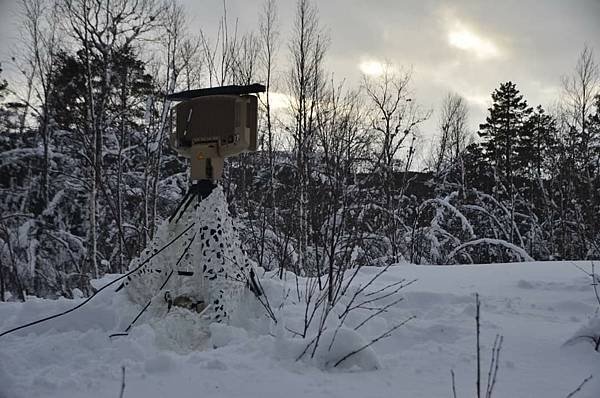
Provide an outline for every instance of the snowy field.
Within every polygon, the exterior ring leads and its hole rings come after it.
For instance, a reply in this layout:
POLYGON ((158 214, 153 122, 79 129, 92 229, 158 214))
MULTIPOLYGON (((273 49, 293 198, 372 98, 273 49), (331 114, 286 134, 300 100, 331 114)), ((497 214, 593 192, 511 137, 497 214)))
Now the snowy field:
MULTIPOLYGON (((354 359, 354 366, 332 369, 324 366, 325 358, 295 361, 298 353, 307 344, 287 331, 302 322, 304 307, 296 303, 294 277, 283 282, 266 273, 261 280, 279 321, 277 326, 270 323, 248 296, 240 310, 247 315, 234 321, 235 326, 218 325, 211 328, 212 337, 195 350, 172 346, 167 336, 186 330, 168 330, 172 325, 142 318, 128 336, 110 339, 109 334, 123 330, 139 310, 122 292, 105 291, 81 309, 61 318, 0 338, 0 398, 58 397, 118 397, 121 387, 121 366, 126 368, 125 397, 244 397, 428 397, 452 397, 450 369, 455 370, 457 397, 475 397, 475 316, 474 293, 479 291, 481 298, 482 373, 484 388, 493 340, 498 333, 504 336, 494 397, 565 397, 590 375, 594 376, 575 397, 600 398, 600 356, 588 342, 564 344, 597 313, 597 306, 589 278, 569 262, 537 262, 470 266, 418 266, 401 264, 394 266, 368 290, 374 291, 402 278, 419 280, 402 290, 403 301, 358 330, 361 336, 349 335, 346 348, 369 340, 413 314, 416 318, 354 359)), ((27 303, 0 303, 0 332, 23 323, 70 308, 79 301, 62 299, 53 301, 31 298, 27 303)), ((368 280, 379 268, 364 268, 357 279, 358 283, 368 280)), ((580 266, 589 269, 589 263, 579 262, 580 266)))

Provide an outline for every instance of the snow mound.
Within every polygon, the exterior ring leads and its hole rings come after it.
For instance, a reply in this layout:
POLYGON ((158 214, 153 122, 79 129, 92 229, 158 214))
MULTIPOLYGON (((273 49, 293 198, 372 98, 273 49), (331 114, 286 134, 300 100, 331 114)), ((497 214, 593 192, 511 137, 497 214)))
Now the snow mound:
MULTIPOLYGON (((298 298, 297 286, 302 294, 306 280, 290 274, 279 280, 277 274, 257 269, 258 277, 277 319, 276 325, 248 291, 242 294, 236 311, 227 322, 209 324, 207 328, 208 337, 199 336, 198 313, 176 306, 161 317, 142 316, 126 337, 109 338, 109 334, 124 330, 143 306, 130 300, 128 291, 105 290, 84 307, 67 315, 0 338, 0 398, 113 398, 119 395, 122 366, 126 368, 125 397, 161 398, 167 396, 190 398, 204 395, 217 398, 276 397, 356 398, 361 397, 435 397, 448 395, 451 369, 455 372, 457 390, 465 392, 472 388, 475 365, 473 292, 480 292, 482 303, 481 343, 483 364, 488 364, 493 337, 499 333, 505 336, 496 397, 565 397, 592 373, 594 378, 577 394, 577 398, 597 398, 600 394, 600 375, 598 355, 588 343, 562 348, 563 342, 579 328, 578 335, 599 329, 598 317, 583 323, 573 318, 573 310, 582 320, 581 310, 597 305, 592 288, 568 262, 544 263, 532 263, 456 266, 448 267, 401 265, 392 267, 365 291, 365 295, 404 279, 419 279, 401 295, 406 298, 400 305, 392 307, 355 331, 361 321, 373 313, 367 309, 355 312, 356 319, 348 319, 331 344, 337 324, 328 324, 313 355, 310 345, 305 356, 298 358, 317 334, 313 328, 302 338, 290 330, 301 331, 305 315, 304 295, 298 298), (417 318, 384 339, 336 364, 347 355, 364 347, 391 327, 414 313, 417 318), (569 311, 548 309, 566 301, 585 305, 568 305, 569 311), (188 340, 204 340, 193 350, 177 342, 188 340), (533 289, 518 287, 521 280, 531 283, 533 289)), ((0 303, 0 331, 62 311, 81 303, 81 299, 55 300, 30 299, 26 302, 0 303)), ((352 288, 363 286, 381 269, 368 267, 359 271, 352 288)), ((98 287, 116 276, 93 282, 98 287)))
POLYGON ((368 343, 360 334, 353 330, 342 326, 336 333, 334 330, 325 331, 321 337, 321 341, 315 353, 314 361, 320 368, 329 369, 335 367, 339 369, 352 370, 375 370, 380 368, 381 364, 375 352, 371 347, 367 347, 368 343))
POLYGON ((245 329, 223 324, 218 323, 214 323, 210 325, 211 344, 213 348, 218 348, 237 343, 242 343, 248 339, 248 334, 245 329))
MULTIPOLYGON (((156 344, 159 348, 171 350, 183 354, 197 350, 206 349, 210 335, 209 328, 209 323, 197 313, 183 308, 173 307, 170 311, 162 316, 156 316, 146 321, 152 326, 156 334, 156 344)), ((152 311, 156 314, 161 314, 157 311, 152 311)))
POLYGON ((382 368, 381 363, 374 349, 367 346, 369 342, 357 332, 349 328, 342 326, 338 331, 332 330, 327 330, 323 332, 318 341, 316 350, 314 346, 316 335, 306 339, 289 337, 285 333, 281 328, 276 331, 277 337, 274 343, 274 357, 283 363, 293 364, 299 361, 311 367, 326 371, 372 371, 382 368))
POLYGON ((582 342, 586 342, 593 345, 594 348, 600 347, 600 316, 596 314, 588 320, 588 322, 578 329, 576 333, 564 344, 571 345, 582 342))

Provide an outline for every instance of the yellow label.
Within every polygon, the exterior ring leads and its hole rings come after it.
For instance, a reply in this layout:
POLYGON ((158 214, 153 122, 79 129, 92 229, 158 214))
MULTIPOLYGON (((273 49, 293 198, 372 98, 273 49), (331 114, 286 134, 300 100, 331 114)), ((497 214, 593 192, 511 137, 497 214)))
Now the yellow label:
POLYGON ((196 156, 197 161, 198 160, 200 160, 204 159, 204 156, 202 152, 198 152, 196 156))

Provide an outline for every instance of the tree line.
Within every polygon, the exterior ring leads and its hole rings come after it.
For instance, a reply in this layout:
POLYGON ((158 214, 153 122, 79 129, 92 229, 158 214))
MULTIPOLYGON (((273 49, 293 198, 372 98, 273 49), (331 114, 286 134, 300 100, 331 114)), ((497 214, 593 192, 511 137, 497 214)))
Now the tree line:
POLYGON ((600 74, 591 48, 584 48, 573 72, 563 79, 563 91, 554 108, 530 107, 514 82, 503 83, 493 93, 489 115, 476 132, 470 131, 467 102, 457 94, 447 94, 435 114, 417 103, 412 94, 411 70, 388 65, 379 76, 364 76, 358 88, 335 80, 325 67, 330 39, 322 26, 316 6, 310 0, 298 0, 291 30, 283 32, 275 0, 266 0, 258 14, 257 30, 242 33, 228 15, 225 1, 216 34, 192 28, 184 7, 176 1, 90 0, 20 0, 21 44, 11 63, 19 77, 0 83, 0 300, 25 299, 27 294, 55 297, 90 293, 89 279, 122 271, 152 241, 156 228, 174 208, 188 187, 187 163, 169 148, 168 135, 172 127, 167 94, 196 87, 263 82, 268 88, 261 100, 259 151, 227 160, 223 185, 243 231, 244 249, 263 268, 318 277, 319 284, 336 284, 335 277, 359 264, 382 265, 404 261, 423 264, 448 264, 600 257, 600 74), (437 114, 439 121, 436 132, 424 131, 423 122, 437 114), (417 157, 427 153, 426 171, 414 172, 417 157), (428 153, 421 136, 434 133, 436 143, 428 153), (275 101, 285 93, 285 107, 275 101))

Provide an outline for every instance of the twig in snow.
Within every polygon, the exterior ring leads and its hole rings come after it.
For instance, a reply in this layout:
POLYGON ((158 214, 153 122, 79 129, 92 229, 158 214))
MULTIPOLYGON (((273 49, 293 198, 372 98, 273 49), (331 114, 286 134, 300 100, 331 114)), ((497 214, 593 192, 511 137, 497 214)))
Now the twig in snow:
POLYGON ((416 282, 416 279, 404 284, 399 286, 394 290, 383 295, 367 300, 364 301, 359 304, 355 305, 354 307, 350 307, 348 311, 350 311, 357 308, 364 308, 363 306, 367 304, 370 304, 384 299, 388 297, 392 296, 397 293, 402 289, 410 285, 415 282, 416 282))
POLYGON ((481 371, 480 373, 481 368, 480 347, 480 305, 479 294, 477 293, 475 294, 476 302, 476 359, 477 357, 476 364, 476 386, 477 398, 481 398, 481 371))
POLYGON ((360 352, 369 347, 378 341, 382 339, 390 336, 393 332, 407 323, 412 320, 416 318, 416 316, 412 316, 407 319, 399 324, 396 325, 385 332, 368 343, 361 347, 349 353, 343 357, 334 364, 334 367, 336 367, 344 361, 356 354, 360 352))
POLYGON ((594 345, 594 349, 596 352, 600 352, 600 336, 598 335, 579 335, 581 336, 576 336, 567 341, 565 344, 572 343, 577 340, 580 339, 588 340, 594 345))
POLYGON ((377 311, 366 318, 359 324, 354 328, 355 332, 357 330, 364 325, 370 320, 375 317, 387 311, 389 308, 394 306, 400 302, 405 298, 401 297, 400 298, 396 300, 381 308, 377 309, 377 311))
POLYGON ((599 305, 600 305, 600 294, 598 290, 598 286, 600 281, 600 277, 595 273, 595 264, 592 260, 591 267, 591 272, 592 284, 596 299, 599 305))
POLYGON ((595 264, 592 260, 591 265, 591 272, 589 272, 575 263, 573 261, 572 263, 573 265, 587 275, 592 279, 592 285, 596 299, 599 305, 600 305, 600 292, 598 289, 598 287, 600 283, 600 276, 598 276, 595 272, 595 264))
MULTIPOLYGON (((277 319, 268 299, 268 297, 263 288, 261 283, 260 278, 253 278, 252 280, 256 283, 260 292, 262 292, 262 296, 253 291, 253 293, 259 302, 264 308, 267 312, 267 315, 277 324, 277 319)), ((254 273, 253 269, 251 269, 251 273, 254 273)))
POLYGON ((230 277, 230 280, 234 280, 251 286, 250 290, 253 294, 259 303, 266 311, 269 318, 273 320, 276 325, 277 319, 268 299, 268 297, 265 293, 259 278, 256 275, 253 269, 254 268, 250 268, 250 273, 248 276, 244 271, 244 267, 240 265, 238 261, 232 259, 224 254, 222 254, 224 258, 236 264, 240 273, 243 277, 243 279, 238 279, 234 277, 230 277))
POLYGON ((121 386, 119 398, 123 398, 124 394, 125 386, 125 366, 123 366, 121 367, 122 373, 121 386))
MULTIPOLYGON (((314 337, 304 349, 300 355, 296 358, 296 361, 298 361, 307 353, 309 349, 317 340, 319 338, 320 334, 316 334, 318 335, 314 337)), ((327 329, 325 328, 324 327, 323 332, 327 329)), ((287 330, 287 327, 286 328, 287 330)))
POLYGON ((457 398, 455 382, 455 374, 453 369, 451 369, 451 371, 452 387, 453 398, 457 398))
POLYGON ((492 357, 491 357, 486 386, 486 398, 491 398, 496 381, 499 365, 499 358, 503 340, 503 336, 497 334, 496 336, 492 350, 492 357))
POLYGON ((396 282, 391 283, 387 285, 382 288, 375 291, 370 292, 365 294, 365 297, 368 297, 377 294, 390 288, 395 286, 400 285, 406 282, 407 280, 403 278, 403 279, 400 280, 396 282))
MULTIPOLYGON (((330 350, 335 340, 340 329, 344 324, 349 313, 358 308, 375 310, 376 313, 367 318, 365 322, 384 312, 394 304, 395 304, 403 300, 401 299, 397 300, 392 303, 392 305, 388 305, 378 308, 368 308, 360 307, 366 304, 375 302, 393 295, 397 293, 405 287, 417 281, 416 279, 408 282, 404 279, 400 280, 401 283, 398 287, 398 283, 392 283, 387 285, 383 288, 372 293, 382 293, 391 288, 396 287, 396 289, 390 293, 367 300, 357 305, 353 305, 361 293, 362 293, 384 273, 392 265, 389 264, 375 275, 363 286, 359 286, 350 299, 343 312, 338 315, 339 323, 335 331, 332 339, 329 345, 329 350, 330 350)), ((349 285, 347 285, 341 297, 345 294, 349 285)), ((353 330, 356 330, 364 324, 362 323, 353 330)), ((356 274, 354 274, 349 282, 350 284, 356 274)), ((369 295, 365 295, 366 298, 369 295)))
POLYGON ((590 375, 590 376, 583 380, 580 384, 575 390, 568 394, 566 398, 571 398, 580 391, 585 384, 590 380, 592 379, 593 375, 590 375))
POLYGON ((285 329, 291 333, 299 337, 303 337, 301 338, 305 337, 300 333, 294 330, 289 328, 290 327, 285 326, 285 329))
POLYGON ((137 321, 141 316, 147 309, 150 305, 152 301, 151 299, 143 308, 128 326, 125 331, 125 333, 128 333, 137 321))

